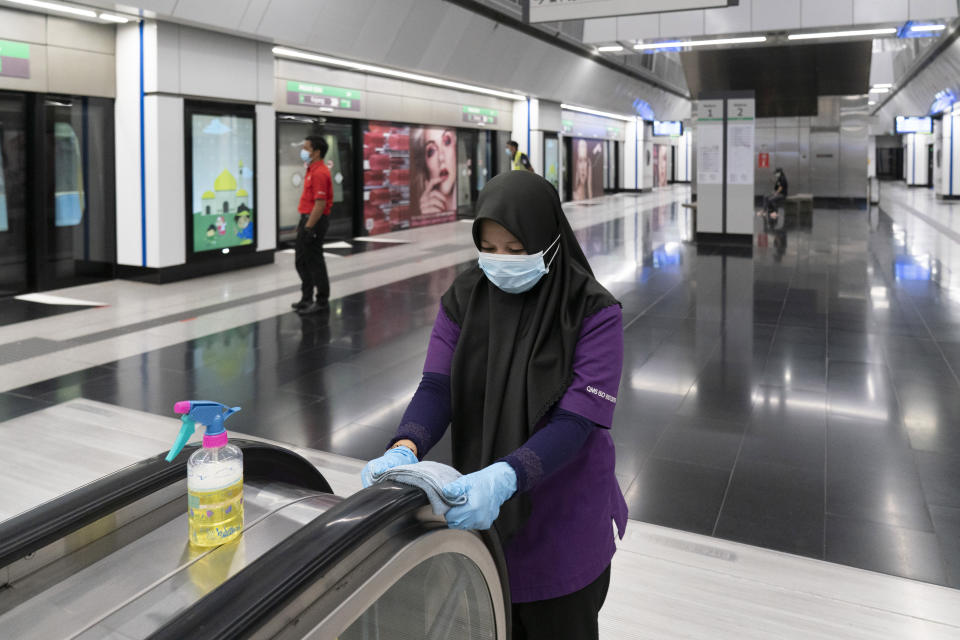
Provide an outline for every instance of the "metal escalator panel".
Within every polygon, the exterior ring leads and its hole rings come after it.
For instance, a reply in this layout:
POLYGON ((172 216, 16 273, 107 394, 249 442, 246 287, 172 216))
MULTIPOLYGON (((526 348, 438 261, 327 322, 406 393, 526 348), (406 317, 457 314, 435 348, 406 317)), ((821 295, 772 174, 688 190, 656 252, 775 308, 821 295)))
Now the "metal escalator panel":
POLYGON ((123 526, 34 573, 12 582, 0 595, 0 636, 28 640, 113 638, 128 639, 145 637, 213 590, 305 524, 339 502, 339 498, 280 483, 262 484, 256 480, 248 482, 245 489, 246 527, 239 541, 209 549, 194 548, 186 542, 185 496, 176 496, 169 508, 159 509, 142 518, 155 524, 144 529, 137 521, 128 525, 135 530, 130 536, 123 526))

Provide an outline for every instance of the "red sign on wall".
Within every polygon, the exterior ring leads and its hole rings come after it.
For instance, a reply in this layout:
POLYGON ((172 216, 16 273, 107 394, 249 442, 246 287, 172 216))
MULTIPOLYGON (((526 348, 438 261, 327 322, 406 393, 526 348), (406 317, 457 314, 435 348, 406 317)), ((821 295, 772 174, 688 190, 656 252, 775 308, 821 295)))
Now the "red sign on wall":
POLYGON ((769 168, 769 153, 758 153, 758 165, 757 163, 758 168, 769 168))

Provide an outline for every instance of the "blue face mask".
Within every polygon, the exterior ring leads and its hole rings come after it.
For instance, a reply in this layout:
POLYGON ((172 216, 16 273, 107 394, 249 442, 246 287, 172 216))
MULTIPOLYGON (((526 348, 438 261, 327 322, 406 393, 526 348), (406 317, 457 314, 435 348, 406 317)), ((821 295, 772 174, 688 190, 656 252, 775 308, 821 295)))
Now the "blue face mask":
POLYGON ((528 291, 545 275, 549 272, 549 267, 559 251, 559 245, 548 263, 544 264, 544 254, 550 251, 559 241, 559 234, 557 238, 545 251, 527 255, 504 255, 479 252, 479 266, 490 282, 506 293, 516 294, 528 291))
POLYGON ((310 161, 311 157, 311 153, 304 149, 300 149, 300 156, 302 161, 306 163, 310 161))

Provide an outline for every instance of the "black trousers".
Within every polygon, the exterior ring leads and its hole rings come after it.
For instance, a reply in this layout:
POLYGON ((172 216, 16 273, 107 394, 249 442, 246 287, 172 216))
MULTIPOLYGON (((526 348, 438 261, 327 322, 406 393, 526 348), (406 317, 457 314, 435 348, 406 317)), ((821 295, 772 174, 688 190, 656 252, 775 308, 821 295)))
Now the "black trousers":
POLYGON ((606 597, 610 581, 610 566, 593 583, 574 593, 548 600, 514 604, 512 608, 512 640, 599 640, 598 616, 606 597))
POLYGON ((324 238, 329 227, 329 216, 323 215, 312 230, 307 230, 305 226, 309 216, 301 215, 298 227, 295 248, 295 265, 301 281, 301 299, 305 301, 314 300, 314 289, 316 289, 316 301, 321 302, 329 300, 330 286, 323 251, 324 238))
POLYGON ((781 203, 786 199, 782 194, 772 194, 764 197, 764 211, 768 213, 776 211, 781 203))

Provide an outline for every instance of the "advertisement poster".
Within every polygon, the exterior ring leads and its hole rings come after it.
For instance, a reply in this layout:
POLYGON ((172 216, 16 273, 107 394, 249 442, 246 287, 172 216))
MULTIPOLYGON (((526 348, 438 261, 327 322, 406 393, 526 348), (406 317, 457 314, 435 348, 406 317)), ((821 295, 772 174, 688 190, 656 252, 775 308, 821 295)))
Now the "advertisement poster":
POLYGON ((254 142, 254 117, 230 115, 210 115, 193 113, 191 117, 192 167, 192 184, 193 252, 201 252, 253 244, 255 236, 254 212, 253 208, 255 183, 253 165, 255 149, 254 142))
POLYGON ((545 170, 544 177, 549 182, 559 191, 559 174, 558 170, 559 158, 559 146, 557 138, 546 138, 544 141, 544 156, 545 170))
POLYGON ((602 141, 592 139, 574 138, 572 142, 573 190, 572 200, 583 200, 603 196, 603 171, 604 165, 602 141))
POLYGON ((457 211, 457 138, 455 129, 371 122, 366 125, 364 132, 363 164, 364 170, 364 227, 372 235, 455 220, 457 211))

